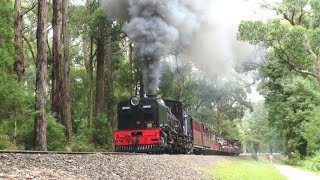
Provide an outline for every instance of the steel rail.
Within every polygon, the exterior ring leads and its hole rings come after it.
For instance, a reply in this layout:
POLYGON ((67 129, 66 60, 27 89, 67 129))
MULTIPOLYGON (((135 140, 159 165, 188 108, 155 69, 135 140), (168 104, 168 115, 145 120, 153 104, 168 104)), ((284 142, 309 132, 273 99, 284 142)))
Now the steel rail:
POLYGON ((13 150, 0 150, 0 154, 60 154, 73 155, 77 155, 94 154, 112 155, 142 155, 146 153, 135 153, 117 152, 75 152, 57 151, 37 151, 13 150))

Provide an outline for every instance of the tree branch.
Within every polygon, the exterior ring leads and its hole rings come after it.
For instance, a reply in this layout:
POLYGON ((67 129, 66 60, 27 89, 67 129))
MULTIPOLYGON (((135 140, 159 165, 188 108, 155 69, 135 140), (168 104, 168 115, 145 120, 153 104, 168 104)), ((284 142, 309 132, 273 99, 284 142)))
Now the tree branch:
POLYGON ((276 8, 268 3, 264 0, 263 1, 263 2, 262 6, 268 8, 266 9, 274 10, 278 10, 276 8))
POLYGON ((52 53, 48 39, 48 37, 46 41, 47 41, 48 52, 51 57, 52 57, 52 53))
POLYGON ((287 10, 283 15, 285 20, 287 20, 293 27, 295 25, 294 20, 293 21, 295 13, 295 12, 294 10, 291 17, 289 17, 289 13, 287 10))
POLYGON ((31 51, 32 58, 35 64, 36 64, 36 59, 31 45, 29 40, 23 35, 23 38, 29 48, 30 53, 31 51))
POLYGON ((22 14, 21 13, 21 18, 26 14, 32 10, 37 6, 37 3, 36 3, 32 5, 27 11, 22 14))
MULTIPOLYGON (((286 58, 283 58, 283 59, 286 63, 288 68, 291 70, 293 70, 298 73, 309 76, 316 78, 319 82, 319 77, 315 74, 311 72, 304 70, 299 69, 296 64, 294 64, 291 60, 290 56, 287 53, 282 47, 281 49, 281 44, 279 44, 280 47, 279 48, 275 47, 272 43, 271 46, 275 49, 279 49, 277 50, 281 51, 286 58)), ((280 53, 279 55, 281 56, 280 53)))
POLYGON ((305 13, 302 7, 301 8, 301 13, 299 17, 298 24, 300 25, 302 20, 302 16, 303 17, 305 13))
POLYGON ((294 20, 294 18, 296 11, 293 11, 292 13, 291 20, 291 24, 294 26, 295 25, 294 20))

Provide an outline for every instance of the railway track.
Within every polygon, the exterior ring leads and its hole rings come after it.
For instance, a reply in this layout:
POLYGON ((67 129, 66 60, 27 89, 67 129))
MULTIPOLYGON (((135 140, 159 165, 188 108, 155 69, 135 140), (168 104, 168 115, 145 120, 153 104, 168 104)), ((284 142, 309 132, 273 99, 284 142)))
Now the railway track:
POLYGON ((29 151, 11 150, 0 150, 0 154, 60 154, 73 155, 77 155, 94 154, 112 155, 141 155, 146 153, 135 153, 117 152, 75 152, 57 151, 29 151))

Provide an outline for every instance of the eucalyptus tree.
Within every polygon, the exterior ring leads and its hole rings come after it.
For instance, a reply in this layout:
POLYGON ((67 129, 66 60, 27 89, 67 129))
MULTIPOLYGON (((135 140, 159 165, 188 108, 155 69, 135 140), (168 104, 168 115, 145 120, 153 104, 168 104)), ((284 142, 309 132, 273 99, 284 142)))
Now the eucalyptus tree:
POLYGON ((47 85, 46 81, 47 65, 47 31, 46 27, 47 15, 47 0, 38 0, 38 20, 37 25, 38 23, 37 30, 37 62, 36 83, 36 87, 35 94, 36 94, 35 105, 35 149, 44 151, 47 150, 47 141, 46 134, 47 130, 46 117, 46 98, 47 94, 46 91, 47 85))
POLYGON ((62 41, 63 45, 63 58, 61 72, 61 82, 62 86, 61 91, 62 105, 62 109, 61 113, 62 117, 62 122, 65 127, 65 136, 68 141, 71 141, 72 135, 72 127, 71 110, 70 85, 70 68, 71 60, 69 51, 70 47, 69 23, 68 24, 69 18, 69 8, 68 10, 69 1, 67 0, 63 0, 62 3, 62 33, 63 37, 62 41))
POLYGON ((266 97, 267 102, 269 106, 269 120, 271 125, 275 127, 282 134, 285 139, 285 153, 290 156, 292 152, 296 152, 305 157, 308 141, 303 134, 302 124, 308 120, 311 112, 313 112, 318 105, 318 95, 320 80, 319 68, 320 62, 320 39, 319 18, 320 2, 317 0, 285 0, 273 7, 267 6, 276 11, 279 17, 265 21, 243 21, 239 27, 239 38, 255 45, 259 45, 265 47, 266 51, 265 63, 260 67, 264 77, 261 84, 261 91, 266 97))
POLYGON ((15 35, 15 44, 16 49, 15 58, 14 69, 17 75, 17 80, 20 81, 22 80, 24 72, 24 63, 23 44, 22 23, 22 15, 23 17, 21 10, 21 0, 15 0, 14 7, 15 5, 15 19, 14 23, 15 35))
POLYGON ((61 80, 61 58, 62 56, 60 51, 61 47, 61 28, 62 24, 61 9, 61 0, 53 0, 52 7, 53 11, 52 22, 53 35, 52 50, 52 74, 51 79, 52 77, 51 98, 51 104, 52 104, 51 108, 52 112, 54 112, 56 117, 60 122, 61 120, 61 103, 62 105, 61 96, 61 85, 62 87, 61 80))

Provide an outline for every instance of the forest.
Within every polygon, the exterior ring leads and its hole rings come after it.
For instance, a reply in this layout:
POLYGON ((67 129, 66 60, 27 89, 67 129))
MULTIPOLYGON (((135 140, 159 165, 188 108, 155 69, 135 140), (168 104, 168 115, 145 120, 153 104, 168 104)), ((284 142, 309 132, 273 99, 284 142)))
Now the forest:
MULTIPOLYGON (((0 0, 0 149, 13 149, 51 151, 113 151, 112 133, 117 127, 117 103, 132 96, 143 96, 149 92, 147 81, 143 80, 144 75, 143 62, 137 52, 141 47, 137 42, 138 38, 127 33, 125 29, 130 29, 128 22, 122 19, 111 19, 107 17, 104 6, 99 1, 89 0, 79 3, 63 0, 0 0)), ((284 0, 277 3, 269 4, 263 1, 260 8, 275 12, 276 17, 265 20, 244 20, 238 25, 237 40, 249 43, 263 53, 260 61, 244 61, 233 68, 232 78, 225 79, 207 72, 206 68, 193 61, 186 55, 173 53, 159 62, 159 81, 155 92, 159 98, 179 100, 184 103, 188 112, 205 123, 220 135, 241 140, 245 152, 280 152, 295 160, 320 157, 320 103, 320 13, 320 0, 284 0), (251 90, 250 85, 257 85, 259 93, 264 96, 264 100, 252 101, 247 97, 251 90), (254 82, 249 82, 246 75, 250 75, 254 82)))

